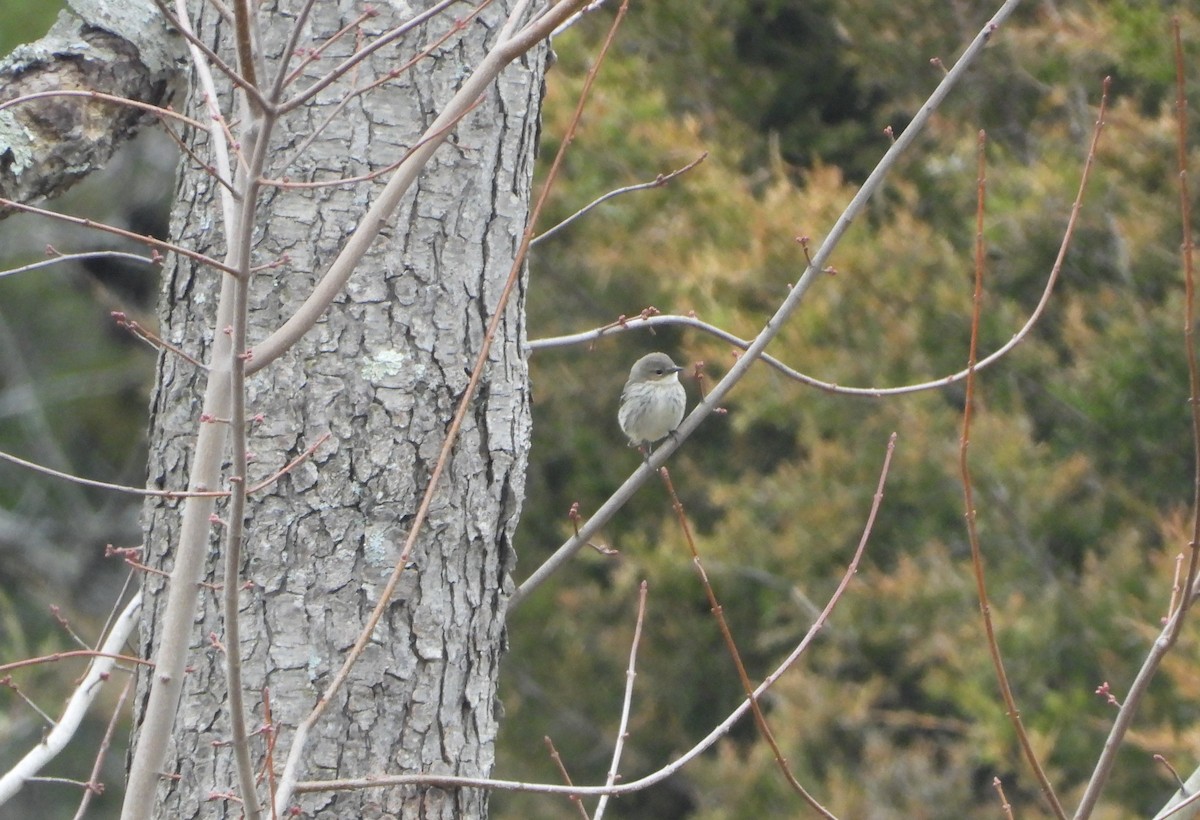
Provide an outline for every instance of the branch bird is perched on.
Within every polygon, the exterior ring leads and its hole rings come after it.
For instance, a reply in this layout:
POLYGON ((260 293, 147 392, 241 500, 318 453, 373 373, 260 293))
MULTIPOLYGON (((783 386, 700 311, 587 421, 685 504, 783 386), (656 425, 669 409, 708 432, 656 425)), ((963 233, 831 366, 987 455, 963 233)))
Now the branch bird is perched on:
POLYGON ((666 353, 656 352, 642 357, 633 366, 622 393, 618 417, 619 424, 630 440, 630 446, 646 447, 674 432, 682 420, 686 404, 686 393, 677 376, 681 369, 666 353))

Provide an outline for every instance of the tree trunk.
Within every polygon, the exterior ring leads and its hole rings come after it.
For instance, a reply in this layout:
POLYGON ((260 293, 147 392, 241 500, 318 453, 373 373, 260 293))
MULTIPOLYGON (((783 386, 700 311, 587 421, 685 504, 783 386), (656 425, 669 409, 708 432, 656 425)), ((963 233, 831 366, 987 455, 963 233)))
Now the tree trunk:
MULTIPOLYGON (((269 688, 278 766, 297 726, 341 664, 397 559, 526 225, 545 47, 514 63, 436 155, 340 298, 298 346, 248 382, 248 413, 263 415, 251 428, 251 484, 293 459, 326 430, 333 436, 308 460, 250 499, 240 621, 251 732, 265 722, 261 689, 269 688)), ((487 776, 493 764, 496 717, 493 706, 514 554, 510 543, 523 495, 530 427, 522 283, 507 307, 485 374, 398 592, 361 660, 310 739, 302 779, 421 772, 487 776)), ((301 182, 355 176, 393 164, 411 147, 491 41, 510 4, 490 6, 462 32, 397 78, 335 110, 345 91, 385 76, 455 24, 445 13, 374 56, 347 78, 283 120, 274 133, 269 176, 301 182), (315 132, 317 137, 296 159, 292 153, 315 132)), ((300 304, 378 190, 378 182, 308 190, 269 188, 259 209, 254 265, 287 258, 286 264, 257 274, 250 297, 251 344, 271 333, 300 304)), ((238 804, 211 795, 236 791, 222 659, 209 635, 223 636, 218 592, 205 588, 196 620, 192 657, 156 811, 163 818, 237 816, 238 804)), ((205 374, 170 352, 160 357, 151 428, 150 486, 184 487, 205 374)), ((307 817, 486 817, 485 792, 414 789, 304 795, 296 801, 307 817)), ((212 343, 218 273, 176 257, 164 283, 160 312, 163 338, 204 362, 212 343)), ((174 240, 219 257, 223 254, 217 182, 185 159, 173 221, 174 240)), ((169 570, 179 525, 177 503, 153 501, 146 507, 147 563, 169 570)), ((362 13, 360 4, 317 2, 300 45, 313 48, 362 13)), ((270 72, 277 64, 294 17, 273 11, 263 6, 260 45, 270 72)), ((229 25, 207 4, 195 3, 196 29, 220 54, 230 56, 229 25)), ((151 657, 167 581, 148 574, 142 653, 151 657)), ((371 36, 399 24, 420 4, 380 4, 364 27, 371 36)), ((299 88, 327 71, 356 48, 352 32, 306 68, 299 88)), ((208 581, 220 582, 220 532, 213 532, 208 581)), ((252 738, 256 765, 264 764, 265 734, 252 738)), ((195 134, 195 148, 203 157, 206 134, 195 134)), ((143 677, 138 709, 144 708, 147 680, 143 677)), ((194 93, 191 114, 204 117, 194 93)))

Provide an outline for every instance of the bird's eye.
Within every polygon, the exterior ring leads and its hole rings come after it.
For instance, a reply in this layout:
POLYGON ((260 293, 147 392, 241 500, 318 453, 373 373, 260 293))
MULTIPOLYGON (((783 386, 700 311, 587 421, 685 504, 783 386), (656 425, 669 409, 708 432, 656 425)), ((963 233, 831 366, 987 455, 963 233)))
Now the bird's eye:
POLYGON ((663 371, 664 372, 660 367, 660 369, 656 369, 655 372, 658 375, 663 375, 663 371))

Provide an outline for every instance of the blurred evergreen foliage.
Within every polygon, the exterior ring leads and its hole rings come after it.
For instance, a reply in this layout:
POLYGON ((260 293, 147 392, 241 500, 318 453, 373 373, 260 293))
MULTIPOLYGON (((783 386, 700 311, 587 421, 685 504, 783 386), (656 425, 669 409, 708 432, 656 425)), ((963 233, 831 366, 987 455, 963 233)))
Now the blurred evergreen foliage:
MULTIPOLYGON (((1193 466, 1184 346, 1170 13, 1181 14, 1190 70, 1200 47, 1200 17, 1176 4, 1120 2, 1030 3, 1004 28, 834 255, 836 272, 816 284, 771 350, 799 370, 835 384, 886 387, 938 378, 966 365, 973 273, 977 131, 988 131, 987 263, 981 353, 1008 342, 1040 299, 1076 193, 1105 74, 1114 77, 1108 124, 1074 243, 1045 317, 1016 351, 980 375, 970 457, 994 619, 1023 718, 1065 805, 1072 807, 1095 762, 1114 712, 1093 691, 1107 679, 1119 697, 1131 681, 1166 611, 1176 554, 1187 546, 1193 466)), ((800 780, 839 817, 996 817, 995 776, 1022 816, 1049 816, 1006 718, 983 636, 966 537, 958 459, 964 386, 887 399, 856 399, 802 387, 761 366, 729 396, 729 415, 711 417, 668 466, 699 538, 699 549, 753 676, 763 677, 800 638, 839 580, 864 525, 889 432, 899 432, 896 457, 864 565, 813 649, 765 700, 769 720, 800 780)), ((544 225, 550 226, 599 194, 680 167, 707 150, 708 161, 666 188, 618 198, 538 248, 531 267, 530 338, 582 330, 655 305, 753 337, 805 266, 797 235, 818 242, 887 146, 884 126, 901 131, 941 76, 931 57, 949 65, 994 9, 990 5, 868 0, 736 0, 699 4, 671 0, 633 7, 596 88, 544 225)), ((622 776, 631 781, 689 748, 738 702, 741 689, 707 606, 663 486, 651 482, 604 533, 618 559, 587 550, 512 614, 499 775, 558 782, 541 738, 553 738, 575 783, 602 783, 616 730, 639 581, 651 590, 622 776)), ((535 439, 527 503, 518 540, 522 578, 572 532, 566 511, 577 500, 586 517, 638 464, 615 428, 616 401, 630 363, 646 350, 663 349, 719 378, 732 362, 730 347, 695 331, 668 329, 534 354, 535 439)), ((714 751, 657 790, 616 800, 609 817, 715 819, 804 815, 748 719, 714 751)), ((1152 753, 1190 771, 1198 738, 1194 628, 1158 677, 1106 796, 1104 817, 1146 817, 1174 788, 1152 753)), ((550 80, 543 162, 553 156, 608 16, 600 15, 563 36, 550 80)), ((566 802, 504 793, 493 800, 496 818, 567 817, 566 802)))
MULTIPOLYGON (((1200 36, 1196 10, 1161 2, 1029 2, 991 45, 833 257, 836 273, 818 282, 771 352, 824 381, 881 388, 940 377, 964 367, 970 328, 977 130, 988 130, 988 261, 981 352, 996 350, 1022 325, 1042 293, 1076 190, 1104 75, 1115 78, 1108 126, 1074 245, 1047 313, 1022 346, 980 375, 971 456, 993 611, 1022 716, 1065 804, 1074 805, 1114 713, 1092 690, 1106 679, 1120 697, 1149 647, 1167 604, 1175 556, 1189 541, 1193 469, 1184 351, 1169 14, 1181 13, 1193 76, 1200 36)), ((966 539, 958 461, 963 386, 888 399, 854 399, 802 387, 761 366, 729 396, 727 415, 710 418, 669 466, 751 676, 763 677, 804 633, 840 578, 865 522, 888 434, 899 432, 898 450, 864 565, 812 650, 764 701, 770 723, 799 779, 842 818, 996 817, 995 776, 1023 818, 1047 814, 1005 718, 982 634, 966 539)), ((884 126, 901 132, 941 75, 931 56, 950 64, 996 5, 915 0, 664 0, 635 5, 607 62, 543 224, 548 228, 599 194, 709 156, 699 168, 664 188, 615 199, 538 248, 530 269, 529 332, 532 339, 600 325, 649 306, 700 317, 750 338, 805 267, 797 235, 818 242, 887 146, 884 126)), ((512 615, 498 775, 558 782, 541 738, 552 737, 576 783, 602 783, 616 730, 639 581, 651 587, 623 775, 629 781, 685 750, 736 704, 741 693, 661 484, 652 481, 605 531, 619 558, 586 551, 512 615)), ((0 279, 0 312, 19 344, 5 346, 28 371, 49 433, 83 474, 138 483, 150 357, 111 327, 109 309, 146 303, 154 277, 73 269, 0 279)), ((535 440, 519 544, 521 578, 570 535, 569 505, 588 515, 638 463, 616 427, 616 401, 632 360, 659 348, 719 379, 733 360, 729 347, 694 331, 669 329, 534 355, 535 440)), ((722 820, 803 813, 747 720, 714 750, 659 788, 613 802, 609 817, 722 820)), ((1186 631, 1146 701, 1107 794, 1104 817, 1145 817, 1173 790, 1152 753, 1188 772, 1200 741, 1196 630, 1186 631)), ((32 569, 6 559, 0 575, 0 634, 16 657, 48 651, 66 640, 40 607, 57 596, 32 569)), ((553 156, 610 10, 563 35, 549 83, 542 161, 553 156)), ((171 185, 142 196, 108 177, 62 208, 151 230, 171 185)), ((5 471, 0 488, 3 509, 53 519, 72 501, 61 486, 5 471)), ((559 818, 572 811, 565 801, 500 793, 492 800, 496 818, 559 818)), ((50 13, 53 4, 0 2, 5 47, 37 37, 51 20, 17 25, 20 13, 50 13)), ((22 704, 3 693, 5 747, 19 751, 40 731, 22 704)), ((17 453, 40 438, 28 413, 0 416, 0 448, 17 453)), ((7 220, 4 247, 34 258, 43 243, 37 224, 7 220)), ((97 544, 72 544, 85 576, 97 544)), ((0 382, 0 398, 16 396, 11 367, 0 382)), ((21 686, 62 687, 37 673, 21 686)), ((62 764, 69 777, 86 770, 86 760, 62 764)), ((29 803, 55 817, 62 804, 29 803)))

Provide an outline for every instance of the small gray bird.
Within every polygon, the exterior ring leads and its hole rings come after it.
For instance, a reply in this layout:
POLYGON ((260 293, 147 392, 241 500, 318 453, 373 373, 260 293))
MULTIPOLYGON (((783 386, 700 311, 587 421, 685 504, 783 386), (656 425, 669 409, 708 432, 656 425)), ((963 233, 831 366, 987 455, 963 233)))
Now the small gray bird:
POLYGON ((686 393, 677 375, 681 370, 666 353, 656 352, 645 355, 634 364, 622 393, 618 419, 621 428, 630 439, 630 446, 650 445, 672 433, 683 419, 686 403, 686 393))

